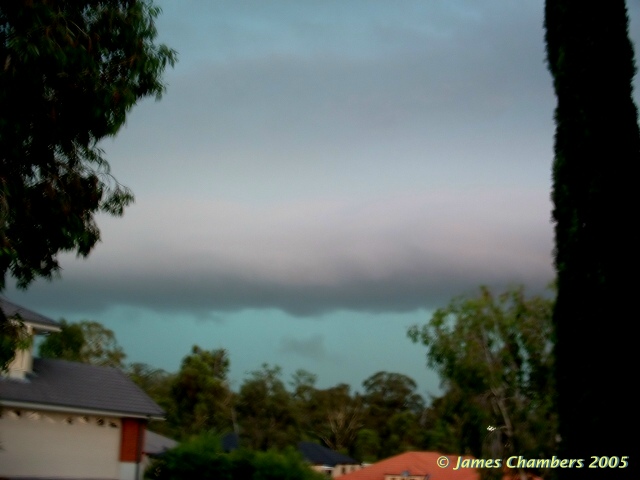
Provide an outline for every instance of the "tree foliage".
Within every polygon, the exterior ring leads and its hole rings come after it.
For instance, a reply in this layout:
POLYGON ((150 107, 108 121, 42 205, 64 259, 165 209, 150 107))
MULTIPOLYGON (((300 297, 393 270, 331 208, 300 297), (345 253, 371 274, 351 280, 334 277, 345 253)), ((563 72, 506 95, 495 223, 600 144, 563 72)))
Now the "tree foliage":
MULTIPOLYGON (((160 78, 166 67, 175 63, 176 53, 165 45, 155 43, 157 35, 154 21, 160 10, 149 0, 14 0, 0 3, 0 292, 4 290, 9 273, 16 281, 18 287, 25 288, 38 277, 50 279, 60 271, 58 256, 60 252, 73 252, 86 258, 101 237, 95 218, 96 214, 122 215, 124 208, 133 201, 132 193, 116 181, 98 144, 103 138, 115 135, 125 122, 127 113, 141 99, 149 96, 160 98, 165 88, 160 78)), ((18 340, 4 315, 0 314, 0 367, 6 368, 13 355, 18 340)))
POLYGON ((204 434, 188 439, 153 462, 146 471, 145 478, 152 480, 189 480, 193 479, 212 480, 242 479, 255 480, 321 480, 324 476, 312 470, 306 463, 297 451, 290 448, 279 452, 271 450, 261 452, 242 449, 229 453, 222 452, 220 439, 212 434, 204 434))
POLYGON ((184 480, 197 478, 202 479, 221 479, 230 478, 231 462, 230 457, 222 452, 220 438, 210 433, 203 433, 180 442, 178 446, 168 451, 150 464, 145 473, 145 478, 156 480, 184 480))
POLYGON ((281 449, 296 442, 299 438, 298 425, 292 396, 287 390, 281 378, 281 368, 264 363, 260 369, 250 373, 249 377, 243 382, 238 393, 236 409, 242 447, 256 450, 281 449))
POLYGON ((381 441, 380 436, 377 431, 367 428, 363 428, 358 430, 354 444, 353 452, 354 458, 360 459, 362 461, 371 463, 376 461, 379 459, 381 448, 381 441))
POLYGON ((0 308, 0 373, 7 370, 15 355, 16 350, 25 349, 31 347, 32 343, 32 339, 20 318, 14 318, 10 319, 6 318, 4 312, 0 308))
POLYGON ((155 42, 157 34, 154 21, 160 10, 149 0, 64 1, 18 0, 0 5, 0 290, 4 288, 7 272, 12 273, 20 287, 26 287, 37 277, 49 278, 59 270, 57 253, 72 250, 83 256, 87 256, 100 237, 94 215, 99 212, 121 216, 124 207, 132 201, 132 194, 110 175, 109 166, 98 146, 100 139, 115 135, 124 123, 128 112, 137 101, 148 96, 159 98, 164 89, 161 76, 166 66, 175 63, 175 52, 155 42))
POLYGON ((424 445, 428 450, 457 455, 483 451, 483 445, 487 432, 482 426, 491 424, 491 419, 486 418, 487 415, 482 406, 469 397, 457 384, 449 383, 445 392, 442 396, 432 398, 431 402, 424 415, 424 434, 423 439, 424 445))
MULTIPOLYGON (((568 458, 579 458, 594 454, 618 456, 630 454, 627 432, 637 430, 638 419, 633 382, 629 382, 628 371, 635 363, 635 336, 630 332, 634 319, 629 300, 635 298, 636 287, 626 272, 636 272, 640 264, 640 231, 627 219, 635 217, 637 204, 635 170, 640 160, 640 135, 637 111, 632 94, 632 81, 636 72, 633 48, 628 33, 628 18, 624 0, 573 2, 569 0, 547 0, 545 4, 545 32, 548 66, 552 76, 557 99, 553 175, 553 219, 555 223, 555 263, 558 284, 554 320, 557 341, 556 346, 559 416, 562 454, 568 458)), ((594 478, 600 476, 598 471, 575 472, 567 470, 559 472, 562 478, 594 478)), ((615 477, 637 478, 638 466, 617 472, 615 477)))
POLYGON ((134 362, 127 365, 124 370, 128 377, 149 395, 157 403, 164 408, 167 404, 170 393, 171 385, 175 375, 164 370, 142 362, 134 362))
POLYGON ((223 349, 211 350, 204 350, 194 344, 190 355, 183 358, 180 369, 173 380, 170 393, 174 407, 169 416, 168 422, 178 429, 176 433, 178 437, 183 438, 197 433, 208 432, 224 433, 233 429, 233 410, 234 396, 228 385, 227 377, 229 368, 229 360, 227 351, 223 349))
POLYGON ((456 298, 447 306, 436 311, 429 322, 421 327, 414 326, 408 332, 411 339, 428 347, 427 364, 439 373, 446 393, 432 408, 432 425, 438 428, 439 442, 450 448, 461 448, 458 453, 471 453, 479 457, 496 458, 511 454, 537 457, 553 454, 555 447, 555 409, 554 400, 552 324, 551 319, 553 301, 539 296, 526 298, 522 288, 515 288, 496 296, 483 286, 477 298, 456 298), (447 429, 463 438, 446 438, 447 429))
POLYGON ((81 350, 85 343, 84 333, 80 324, 74 323, 68 323, 64 318, 60 322, 60 332, 50 333, 39 346, 39 356, 42 358, 52 358, 68 360, 69 361, 82 362, 81 350))
POLYGON ((38 354, 43 358, 53 358, 123 369, 126 355, 116 339, 115 333, 98 322, 86 320, 71 324, 64 319, 60 321, 61 331, 56 333, 50 333, 40 345, 38 354))
POLYGON ((299 399, 297 412, 298 424, 304 435, 315 440, 319 440, 330 449, 346 453, 353 450, 358 431, 362 428, 363 413, 361 397, 351 394, 349 385, 340 384, 326 389, 312 389, 306 397, 299 399))
POLYGON ((382 371, 376 373, 364 380, 363 384, 364 390, 362 397, 363 411, 363 427, 377 433, 379 441, 379 449, 376 453, 376 458, 385 458, 404 451, 418 449, 422 433, 421 419, 424 408, 424 399, 417 392, 417 384, 412 378, 400 373, 382 371))

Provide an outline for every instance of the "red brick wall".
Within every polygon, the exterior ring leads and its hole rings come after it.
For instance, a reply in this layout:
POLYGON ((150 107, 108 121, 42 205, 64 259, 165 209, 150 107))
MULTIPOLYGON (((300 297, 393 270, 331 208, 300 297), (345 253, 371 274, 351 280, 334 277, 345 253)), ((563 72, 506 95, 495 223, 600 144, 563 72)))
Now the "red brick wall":
POLYGON ((135 419, 122 419, 120 450, 120 462, 137 462, 141 461, 142 443, 144 439, 145 425, 143 421, 135 419))

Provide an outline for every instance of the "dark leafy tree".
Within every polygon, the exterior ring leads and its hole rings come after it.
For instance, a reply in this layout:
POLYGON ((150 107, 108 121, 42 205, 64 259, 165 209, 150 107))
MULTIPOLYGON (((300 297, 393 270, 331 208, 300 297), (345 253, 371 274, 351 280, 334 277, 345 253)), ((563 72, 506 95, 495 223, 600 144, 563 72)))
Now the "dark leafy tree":
POLYGON ((324 445, 333 450, 348 453, 354 449, 357 435, 362 426, 363 415, 362 400, 358 395, 352 395, 349 386, 345 384, 341 384, 325 389, 313 389, 300 405, 298 424, 304 433, 313 439, 320 440, 324 445))
POLYGON ((230 364, 226 350, 222 349, 208 351, 194 345, 191 353, 182 360, 181 368, 174 378, 171 391, 174 407, 169 413, 167 421, 177 429, 175 435, 180 438, 185 438, 190 435, 211 432, 222 434, 232 430, 233 426, 233 414, 234 396, 228 385, 227 377, 230 364))
POLYGON ((236 411, 240 437, 240 446, 255 450, 281 449, 294 444, 300 438, 292 395, 286 389, 281 379, 281 368, 277 366, 271 366, 265 363, 260 370, 253 371, 241 386, 238 395, 236 411))
POLYGON ((222 451, 220 437, 210 433, 203 433, 180 442, 178 446, 168 451, 150 464, 145 472, 145 478, 155 480, 186 480, 191 479, 214 480, 229 480, 233 479, 232 472, 231 457, 222 451))
MULTIPOLYGON (((444 445, 460 447, 462 452, 468 451, 477 457, 500 458, 511 455, 549 456, 555 452, 556 422, 554 404, 555 391, 553 375, 552 313, 553 301, 540 296, 526 298, 522 288, 515 288, 495 297, 487 288, 482 287, 477 298, 455 298, 448 306, 437 310, 429 322, 421 327, 414 326, 409 331, 409 337, 428 346, 427 364, 439 372, 446 394, 436 406, 451 419, 450 432, 459 438, 438 438, 444 445)), ((440 435, 447 432, 445 421, 446 416, 436 422, 440 435)))
MULTIPOLYGON (((628 376, 636 364, 636 336, 632 333, 635 319, 629 301, 638 294, 633 276, 640 266, 640 233, 630 220, 637 214, 637 186, 635 170, 640 162, 640 137, 636 108, 632 95, 632 81, 635 74, 634 51, 628 35, 628 17, 624 0, 575 2, 570 0, 546 0, 545 16, 547 58, 557 98, 555 145, 553 172, 553 219, 555 223, 555 265, 557 272, 557 300, 553 316, 556 335, 558 406, 562 455, 568 458, 587 458, 591 455, 616 456, 632 455, 636 449, 628 434, 639 429, 634 382, 628 376)), ((561 478, 601 478, 602 472, 595 469, 576 471, 568 469, 557 472, 561 478)), ((627 468, 616 471, 616 478, 638 478, 638 462, 631 462, 627 468)))
POLYGON ((317 381, 317 375, 303 369, 299 369, 294 372, 289 383, 293 391, 293 398, 300 403, 306 403, 310 401, 315 390, 315 385, 317 381))
POLYGON ((474 452, 481 452, 484 441, 487 435, 486 426, 491 424, 491 420, 479 405, 454 383, 449 383, 447 390, 442 396, 433 398, 424 415, 423 445, 426 450, 437 451, 448 454, 462 455, 470 455, 474 452))
POLYGON ((363 415, 363 427, 377 433, 380 443, 380 449, 377 453, 377 458, 384 458, 407 450, 414 449, 417 445, 421 430, 420 423, 421 416, 424 409, 424 399, 417 392, 417 384, 413 379, 403 374, 383 371, 375 374, 364 380, 363 384, 364 390, 362 395, 363 415))
POLYGON ((169 395, 169 380, 173 377, 171 374, 162 369, 156 368, 141 362, 135 362, 126 366, 125 371, 128 377, 155 400, 165 397, 169 395))
MULTIPOLYGON (((94 216, 99 213, 119 216, 133 199, 132 193, 115 180, 98 144, 103 138, 115 135, 124 123, 128 112, 142 98, 150 96, 159 98, 165 88, 160 79, 167 65, 173 65, 177 55, 170 48, 155 43, 157 34, 154 21, 160 10, 149 0, 106 0, 98 2, 87 0, 14 0, 0 3, 0 292, 5 288, 8 273, 16 280, 18 287, 25 288, 38 277, 51 278, 59 272, 58 253, 73 252, 86 257, 100 239, 100 232, 94 216)), ((12 340, 2 326, 3 342, 12 340)), ((2 314, 0 322, 7 322, 2 314)))
POLYGON ((31 347, 32 338, 28 333, 22 321, 18 318, 14 318, 10 319, 6 318, 1 308, 0 311, 0 373, 7 370, 15 355, 16 350, 23 350, 31 347))
POLYGON ((67 360, 71 361, 82 362, 82 358, 81 351, 85 343, 85 337, 81 325, 77 323, 70 323, 63 319, 60 322, 61 331, 49 334, 39 347, 39 356, 42 358, 54 358, 67 360))
POLYGON ((111 367, 123 369, 126 355, 116 340, 115 333, 98 322, 86 320, 75 323, 70 323, 62 319, 61 324, 61 331, 49 334, 39 347, 39 355, 43 358, 55 358, 72 361, 87 363, 94 365, 111 367))
POLYGON ((256 451, 241 449, 228 453, 222 452, 221 443, 218 437, 210 434, 203 434, 191 438, 183 442, 177 447, 167 452, 159 458, 151 463, 145 473, 145 478, 152 480, 189 480, 193 479, 208 480, 226 480, 239 479, 262 480, 322 480, 325 476, 312 470, 297 451, 291 448, 287 448, 282 451, 256 451))
POLYGON ((356 458, 363 462, 368 462, 372 463, 378 460, 381 449, 381 441, 377 432, 371 429, 363 428, 357 432, 353 452, 354 458, 356 458))
MULTIPOLYGON (((271 450, 266 452, 257 452, 245 456, 253 460, 254 471, 251 478, 258 480, 317 480, 326 479, 326 475, 314 471, 298 451, 290 446, 280 451, 271 450)), ((236 455, 234 457, 234 466, 237 465, 236 455)), ((244 478, 237 476, 233 478, 244 478)))

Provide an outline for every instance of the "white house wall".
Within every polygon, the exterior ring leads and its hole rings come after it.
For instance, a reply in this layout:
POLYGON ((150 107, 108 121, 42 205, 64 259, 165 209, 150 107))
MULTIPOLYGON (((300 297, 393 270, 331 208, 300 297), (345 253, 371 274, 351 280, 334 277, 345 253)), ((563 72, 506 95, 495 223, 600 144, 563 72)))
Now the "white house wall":
POLYGON ((6 408, 1 411, 0 426, 0 476, 58 477, 92 479, 118 479, 120 475, 119 452, 121 420, 114 418, 60 414, 6 408))

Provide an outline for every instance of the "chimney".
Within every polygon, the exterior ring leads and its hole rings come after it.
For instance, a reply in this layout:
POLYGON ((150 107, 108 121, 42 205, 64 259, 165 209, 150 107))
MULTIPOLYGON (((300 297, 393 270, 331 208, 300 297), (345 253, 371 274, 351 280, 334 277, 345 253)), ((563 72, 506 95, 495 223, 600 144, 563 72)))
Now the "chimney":
POLYGON ((25 379, 27 374, 31 373, 33 368, 33 339, 34 331, 33 326, 27 323, 23 323, 24 332, 21 338, 13 360, 9 365, 7 374, 10 378, 25 379))

